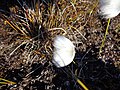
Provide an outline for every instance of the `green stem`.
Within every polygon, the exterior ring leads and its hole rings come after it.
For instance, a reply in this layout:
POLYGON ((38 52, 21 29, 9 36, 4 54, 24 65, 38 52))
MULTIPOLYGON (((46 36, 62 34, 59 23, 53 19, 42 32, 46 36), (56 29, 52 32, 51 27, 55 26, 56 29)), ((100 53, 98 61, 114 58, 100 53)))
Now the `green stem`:
POLYGON ((110 22, 110 19, 108 19, 108 21, 106 29, 105 35, 102 41, 102 43, 99 50, 99 54, 101 54, 102 50, 102 49, 104 46, 107 34, 108 34, 108 30, 110 22))

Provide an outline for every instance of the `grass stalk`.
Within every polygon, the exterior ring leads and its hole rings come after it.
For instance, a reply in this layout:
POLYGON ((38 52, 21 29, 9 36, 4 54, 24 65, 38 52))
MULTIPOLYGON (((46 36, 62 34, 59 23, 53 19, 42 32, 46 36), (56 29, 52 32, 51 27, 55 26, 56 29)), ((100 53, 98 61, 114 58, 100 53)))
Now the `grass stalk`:
POLYGON ((108 19, 108 21, 105 34, 103 39, 102 42, 102 43, 99 50, 99 54, 101 54, 102 50, 102 49, 104 46, 107 34, 108 34, 108 30, 110 22, 110 19, 108 19))
POLYGON ((14 82, 1 78, 0 79, 0 84, 12 84, 13 85, 17 83, 15 82, 14 82))

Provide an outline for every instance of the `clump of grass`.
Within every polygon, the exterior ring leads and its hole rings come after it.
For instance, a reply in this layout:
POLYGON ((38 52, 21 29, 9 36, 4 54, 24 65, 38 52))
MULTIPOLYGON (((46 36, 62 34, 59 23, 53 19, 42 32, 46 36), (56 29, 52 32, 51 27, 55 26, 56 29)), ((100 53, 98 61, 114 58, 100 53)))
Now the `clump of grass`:
MULTIPOLYGON (((33 6, 35 7, 33 9, 27 6, 26 4, 21 6, 21 8, 18 7, 17 6, 15 11, 12 11, 12 13, 10 13, 10 18, 6 17, 8 16, 2 15, 2 17, 6 23, 10 25, 14 30, 20 33, 22 34, 20 35, 23 35, 28 38, 32 38, 38 35, 38 31, 42 30, 42 26, 41 21, 42 23, 42 18, 41 14, 42 16, 41 12, 42 13, 39 8, 41 6, 39 6, 39 2, 37 3, 33 2, 34 4, 33 6), (37 4, 38 4, 38 6, 36 5, 37 4)), ((21 4, 19 1, 18 3, 21 5, 21 4)))

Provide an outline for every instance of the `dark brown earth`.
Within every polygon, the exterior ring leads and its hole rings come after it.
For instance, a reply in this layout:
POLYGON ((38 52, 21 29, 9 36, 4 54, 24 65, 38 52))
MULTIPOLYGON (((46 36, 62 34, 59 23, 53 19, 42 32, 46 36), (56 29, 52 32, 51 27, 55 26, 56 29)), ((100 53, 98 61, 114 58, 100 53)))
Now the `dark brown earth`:
MULTIPOLYGON (((81 80, 89 90, 119 90, 120 86, 120 15, 113 18, 111 20, 108 32, 102 52, 99 51, 103 38, 105 34, 107 24, 107 20, 102 18, 99 14, 99 5, 97 0, 70 0, 56 0, 52 1, 40 0, 41 1, 36 0, 36 4, 33 4, 33 0, 24 0, 18 3, 19 0, 5 0, 0 2, 0 78, 14 82, 17 84, 0 84, 0 90, 85 90, 77 82, 75 79, 75 76, 81 80), (74 64, 73 62, 69 65, 62 68, 58 68, 52 64, 51 59, 52 61, 52 56, 53 48, 52 44, 53 42, 53 38, 57 35, 63 35, 65 30, 66 32, 65 36, 73 42, 76 47, 76 55, 74 59, 74 64), (18 17, 19 16, 23 17, 28 19, 28 24, 24 23, 25 19, 18 17), (27 13, 28 9, 36 11, 34 12, 27 13), (39 15, 37 10, 41 10, 39 15), (22 10, 24 6, 25 10, 22 10), (23 6, 23 1, 25 1, 24 4, 23 6), (27 15, 32 15, 30 16, 24 16, 27 15), (16 28, 19 27, 20 29, 16 28)), ((0 79, 0 83, 2 80, 0 79)))

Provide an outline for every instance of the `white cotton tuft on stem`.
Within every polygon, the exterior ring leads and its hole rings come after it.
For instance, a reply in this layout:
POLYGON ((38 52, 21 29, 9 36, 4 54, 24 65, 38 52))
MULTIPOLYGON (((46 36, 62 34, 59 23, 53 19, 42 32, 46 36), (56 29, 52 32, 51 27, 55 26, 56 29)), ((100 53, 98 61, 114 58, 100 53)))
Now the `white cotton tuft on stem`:
POLYGON ((112 18, 116 16, 120 13, 120 0, 100 0, 100 13, 103 17, 108 18, 112 18))
POLYGON ((68 65, 73 61, 75 54, 75 47, 71 41, 67 38, 63 36, 59 36, 55 37, 53 44, 54 47, 53 58, 52 62, 54 63, 56 67, 63 67, 68 65))

